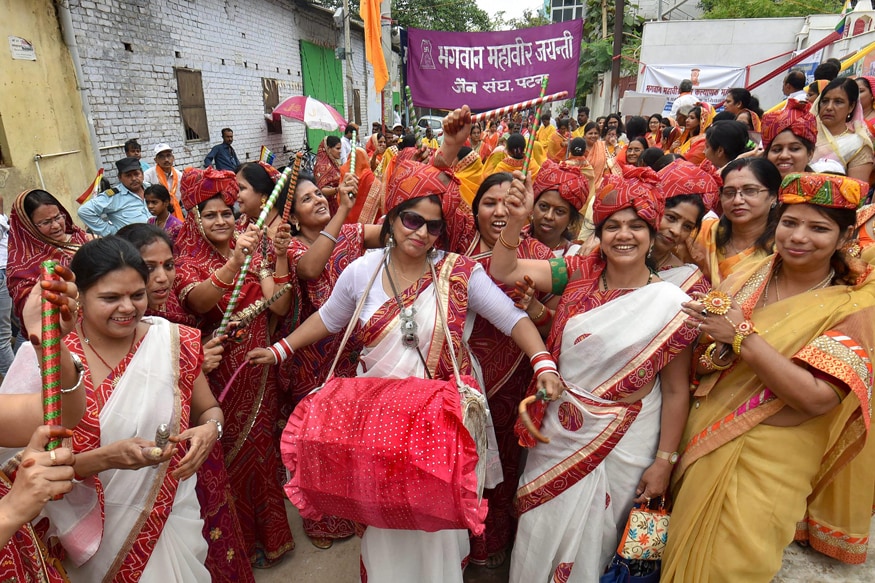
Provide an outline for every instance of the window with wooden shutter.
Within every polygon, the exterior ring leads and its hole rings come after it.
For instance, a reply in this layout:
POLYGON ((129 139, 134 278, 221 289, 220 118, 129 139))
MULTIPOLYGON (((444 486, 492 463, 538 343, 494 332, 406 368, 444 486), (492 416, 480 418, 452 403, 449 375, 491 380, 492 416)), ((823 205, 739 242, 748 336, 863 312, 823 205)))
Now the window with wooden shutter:
POLYGON ((209 137, 208 125, 204 99, 201 71, 180 68, 176 68, 178 99, 184 130, 186 142, 208 141, 209 137))
POLYGON ((277 79, 262 78, 263 101, 266 124, 268 134, 282 134, 282 124, 280 119, 274 120, 268 117, 279 103, 279 89, 277 79))

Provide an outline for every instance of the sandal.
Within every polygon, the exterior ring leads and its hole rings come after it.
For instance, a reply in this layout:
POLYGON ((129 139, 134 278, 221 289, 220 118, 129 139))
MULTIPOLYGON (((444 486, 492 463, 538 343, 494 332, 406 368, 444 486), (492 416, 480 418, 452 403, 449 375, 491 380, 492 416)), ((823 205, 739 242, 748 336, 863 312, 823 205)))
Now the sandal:
POLYGON ((317 548, 322 550, 326 550, 331 548, 333 544, 333 539, 327 538, 321 538, 311 537, 310 542, 317 548))

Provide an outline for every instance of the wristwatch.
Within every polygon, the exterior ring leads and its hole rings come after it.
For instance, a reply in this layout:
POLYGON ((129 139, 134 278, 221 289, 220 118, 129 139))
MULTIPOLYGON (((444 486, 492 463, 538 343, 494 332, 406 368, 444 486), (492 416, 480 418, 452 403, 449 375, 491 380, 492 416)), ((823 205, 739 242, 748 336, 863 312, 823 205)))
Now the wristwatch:
POLYGON ((216 424, 218 437, 219 441, 222 438, 223 434, 223 426, 221 422, 217 419, 215 418, 210 418, 204 423, 212 423, 216 424))
POLYGON ((663 459, 667 461, 672 465, 676 464, 679 456, 678 452, 666 452, 659 449, 656 453, 656 458, 663 459))

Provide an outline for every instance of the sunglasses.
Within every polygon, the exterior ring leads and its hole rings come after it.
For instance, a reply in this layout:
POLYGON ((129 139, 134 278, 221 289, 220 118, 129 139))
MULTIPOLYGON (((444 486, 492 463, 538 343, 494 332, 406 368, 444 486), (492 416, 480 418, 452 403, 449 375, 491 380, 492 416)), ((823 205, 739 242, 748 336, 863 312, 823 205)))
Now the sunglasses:
POLYGON ((425 224, 427 231, 430 236, 439 236, 443 233, 444 225, 443 219, 427 220, 417 213, 410 211, 405 211, 398 214, 403 226, 412 231, 417 231, 425 224))

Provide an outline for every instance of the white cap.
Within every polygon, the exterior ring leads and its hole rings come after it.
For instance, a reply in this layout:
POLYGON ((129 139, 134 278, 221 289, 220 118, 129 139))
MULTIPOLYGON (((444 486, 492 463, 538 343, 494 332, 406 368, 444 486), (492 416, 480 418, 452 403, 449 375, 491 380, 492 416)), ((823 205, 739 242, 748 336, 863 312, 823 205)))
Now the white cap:
POLYGON ((821 173, 825 173, 845 176, 846 172, 845 167, 838 161, 828 158, 822 158, 809 164, 809 165, 814 172, 821 173))
POLYGON ((167 151, 172 151, 172 149, 170 145, 166 143, 158 143, 154 148, 154 155, 156 156, 162 152, 167 151))

